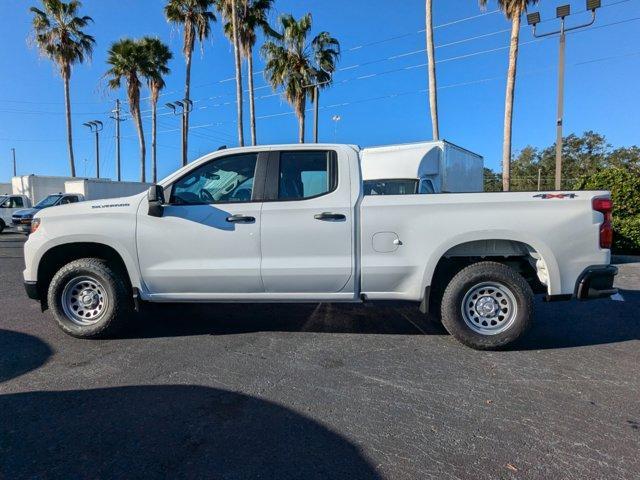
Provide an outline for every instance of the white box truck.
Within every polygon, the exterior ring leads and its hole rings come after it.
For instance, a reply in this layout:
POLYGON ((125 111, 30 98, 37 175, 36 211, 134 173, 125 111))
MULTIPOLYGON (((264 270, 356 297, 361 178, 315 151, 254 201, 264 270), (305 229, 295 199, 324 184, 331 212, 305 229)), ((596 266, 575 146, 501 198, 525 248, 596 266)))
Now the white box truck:
POLYGON ((65 192, 65 181, 74 179, 72 177, 50 176, 46 176, 32 174, 26 175, 16 176, 12 178, 12 194, 23 195, 28 196, 34 205, 50 195, 65 192))
POLYGON ((75 193, 83 195, 85 200, 96 200, 134 195, 147 190, 153 184, 138 182, 117 182, 109 179, 81 178, 74 179, 65 181, 64 186, 65 193, 75 193))
POLYGON ((425 193, 444 193, 477 192, 483 191, 483 157, 447 141, 435 141, 366 148, 361 150, 361 163, 365 194, 373 195, 378 194, 391 195, 425 193))

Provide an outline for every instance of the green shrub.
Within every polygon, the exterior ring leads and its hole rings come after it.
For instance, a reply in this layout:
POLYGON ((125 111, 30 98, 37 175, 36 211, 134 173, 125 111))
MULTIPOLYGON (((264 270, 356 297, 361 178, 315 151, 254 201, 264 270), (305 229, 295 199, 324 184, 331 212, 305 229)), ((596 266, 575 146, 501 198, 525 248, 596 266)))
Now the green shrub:
POLYGON ((619 252, 640 254, 640 215, 623 218, 614 218, 613 223, 612 221, 614 232, 614 249, 619 252))
POLYGON ((636 169, 631 168, 611 167, 581 178, 576 185, 577 189, 584 190, 611 190, 613 205, 614 250, 630 252, 640 252, 640 172, 636 169))

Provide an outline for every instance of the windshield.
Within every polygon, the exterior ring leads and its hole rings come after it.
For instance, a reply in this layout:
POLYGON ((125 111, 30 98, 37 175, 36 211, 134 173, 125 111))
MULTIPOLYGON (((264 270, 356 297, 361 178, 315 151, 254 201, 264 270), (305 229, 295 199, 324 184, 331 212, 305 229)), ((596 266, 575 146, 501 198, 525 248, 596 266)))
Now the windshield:
POLYGON ((8 196, 0 196, 0 206, 2 206, 5 202, 7 200, 8 196))
POLYGON ((364 192, 365 195, 400 195, 413 194, 417 193, 418 179, 383 179, 381 180, 368 180, 363 182, 364 192))
POLYGON ((61 195, 49 195, 35 205, 35 208, 45 208, 50 207, 55 205, 61 197, 61 195))

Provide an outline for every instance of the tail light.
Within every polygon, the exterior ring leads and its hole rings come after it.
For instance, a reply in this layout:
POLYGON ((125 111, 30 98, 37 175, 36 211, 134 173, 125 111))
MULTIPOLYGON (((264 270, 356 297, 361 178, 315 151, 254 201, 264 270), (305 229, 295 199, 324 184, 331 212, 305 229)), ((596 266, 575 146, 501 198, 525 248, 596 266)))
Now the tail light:
POLYGON ((599 238, 600 244, 600 248, 606 249, 610 249, 612 245, 613 236, 612 223, 611 225, 613 201, 608 198, 594 198, 592 202, 593 210, 600 212, 604 215, 604 220, 600 227, 600 233, 599 238))

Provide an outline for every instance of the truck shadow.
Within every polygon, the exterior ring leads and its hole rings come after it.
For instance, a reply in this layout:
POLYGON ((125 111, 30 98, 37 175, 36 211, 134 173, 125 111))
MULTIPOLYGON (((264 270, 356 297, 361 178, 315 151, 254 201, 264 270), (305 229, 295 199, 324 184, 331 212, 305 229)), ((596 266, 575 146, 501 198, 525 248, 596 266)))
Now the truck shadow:
POLYGON ((48 344, 34 336, 18 332, 2 329, 0 329, 0 383, 24 374, 38 368, 46 363, 52 354, 52 350, 48 344))
POLYGON ((192 385, 154 385, 63 391, 31 392, 0 395, 0 422, 3 432, 0 444, 0 478, 279 478, 330 478, 375 479, 380 478, 371 464, 349 440, 319 423, 292 410, 255 397, 221 389, 192 385))
MULTIPOLYGON (((144 306, 143 311, 123 334, 124 338, 144 338, 199 335, 229 335, 256 332, 301 332, 361 334, 446 336, 448 332, 440 325, 430 321, 413 306, 374 306, 326 304, 149 304, 144 306)), ((626 301, 618 302, 606 299, 583 302, 571 302, 544 303, 540 298, 536 300, 536 313, 532 329, 509 350, 533 350, 566 348, 614 343, 640 339, 640 290, 620 290, 626 301)))
POLYGON ((144 304, 140 315, 122 335, 127 338, 182 336, 210 334, 215 335, 238 334, 262 331, 373 334, 419 335, 424 333, 435 334, 446 334, 441 326, 431 323, 413 307, 388 307, 335 304, 223 304, 144 304))
POLYGON ((576 301, 551 303, 536 302, 536 315, 533 327, 524 338, 512 346, 509 350, 537 350, 567 348, 616 343, 633 340, 640 340, 640 290, 624 290, 620 289, 620 294, 624 297, 624 301, 615 301, 604 299, 581 302, 576 301))

